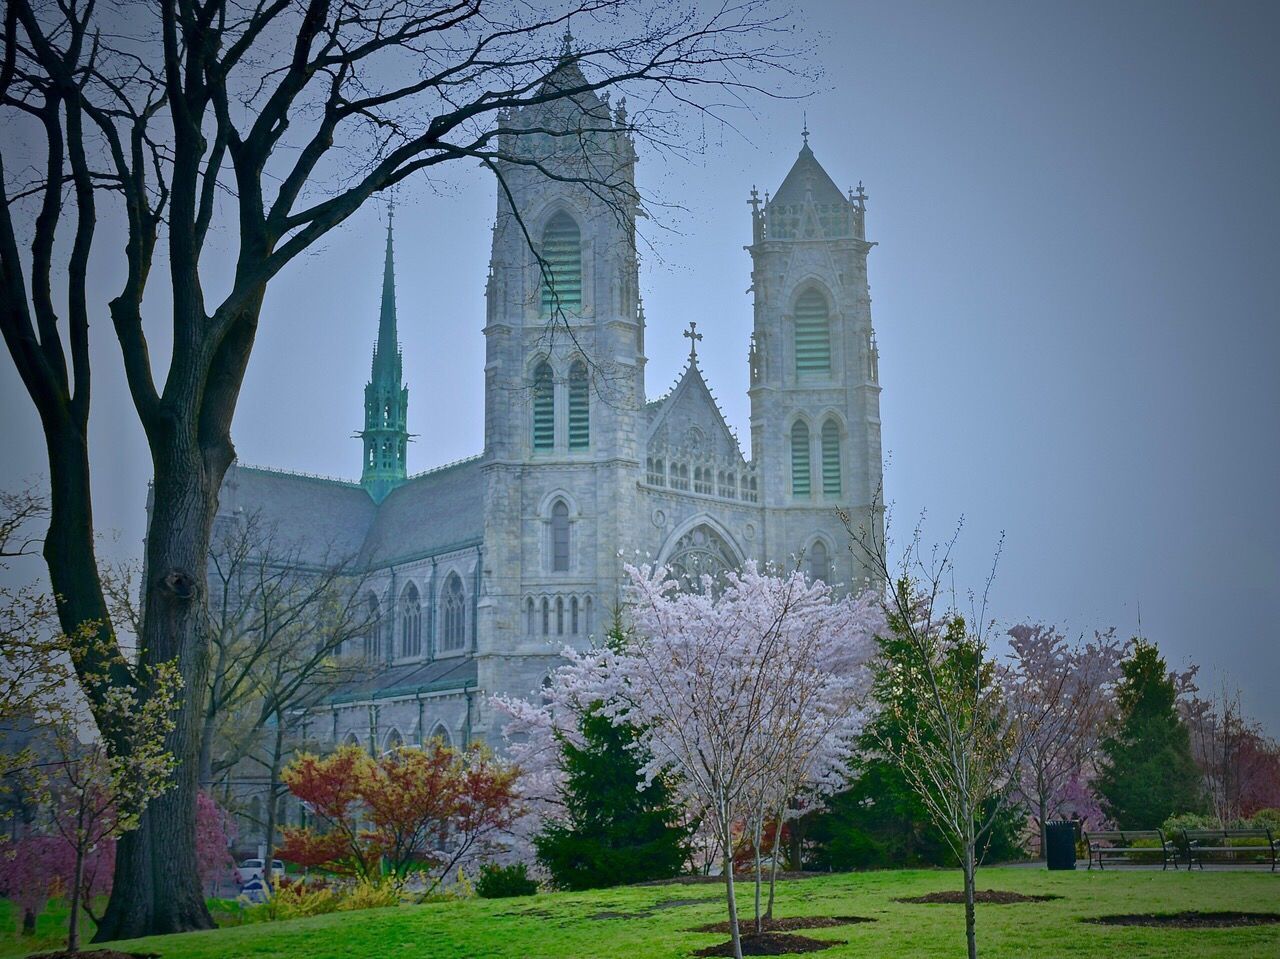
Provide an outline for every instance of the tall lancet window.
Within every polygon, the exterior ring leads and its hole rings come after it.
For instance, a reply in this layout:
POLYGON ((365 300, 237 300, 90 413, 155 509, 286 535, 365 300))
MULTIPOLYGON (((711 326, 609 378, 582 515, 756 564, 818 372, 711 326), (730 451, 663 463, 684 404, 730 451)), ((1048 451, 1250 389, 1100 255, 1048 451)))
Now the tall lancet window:
POLYGON ((839 424, 834 419, 828 418, 823 425, 821 435, 822 476, 823 494, 831 496, 839 496, 842 490, 839 424))
POLYGON ((536 367, 534 374, 532 404, 532 445, 535 450, 549 450, 554 448, 555 421, 554 402, 554 378, 550 364, 544 361, 536 367))
POLYGON ((807 424, 803 421, 797 421, 793 426, 791 432, 791 448, 792 494, 797 497, 810 497, 811 489, 810 433, 807 424))
POLYGON ((551 538, 552 572, 568 572, 570 555, 570 535, 569 512, 567 504, 562 500, 556 500, 551 512, 551 538))
POLYGON ((797 300, 794 313, 796 370, 799 375, 829 373, 831 368, 830 324, 828 304, 824 295, 817 290, 811 289, 804 292, 797 300))
POLYGON ((548 316, 561 312, 569 314, 580 312, 582 304, 582 285, 581 240, 579 228, 573 219, 563 211, 553 216, 544 229, 540 251, 542 259, 541 312, 548 316))
POLYGON ((587 368, 585 363, 580 360, 574 362, 570 368, 568 388, 568 445, 570 450, 586 450, 590 444, 589 419, 589 388, 587 368))
POLYGON ((466 621, 465 596, 461 579, 456 573, 450 573, 444 585, 441 601, 442 615, 442 649, 446 651, 459 650, 465 646, 465 625, 466 621))
POLYGON ((401 606, 401 657, 419 656, 421 652, 421 631, 422 611, 419 593, 415 585, 411 582, 402 593, 401 606))
POLYGON ((808 576, 811 581, 827 581, 829 573, 829 555, 825 543, 821 540, 815 540, 810 546, 807 554, 808 568, 808 576))

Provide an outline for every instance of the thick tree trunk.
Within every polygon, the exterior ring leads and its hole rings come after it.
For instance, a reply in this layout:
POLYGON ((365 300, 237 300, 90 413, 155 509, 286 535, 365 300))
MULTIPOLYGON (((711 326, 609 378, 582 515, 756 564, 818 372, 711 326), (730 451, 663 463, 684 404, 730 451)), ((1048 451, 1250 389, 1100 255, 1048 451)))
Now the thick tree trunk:
POLYGON ((79 914, 82 894, 85 850, 81 845, 76 851, 72 887, 70 891, 70 907, 67 952, 75 952, 79 950, 79 914))
POLYGON ((144 813, 139 828, 123 836, 118 847, 112 894, 94 942, 101 942, 147 935, 212 928, 214 924, 206 906, 198 874, 195 847, 195 813, 199 774, 198 764, 208 665, 208 644, 205 593, 210 528, 217 503, 217 492, 226 466, 210 471, 199 452, 176 440, 171 451, 153 451, 155 478, 146 553, 141 646, 143 666, 176 661, 184 683, 173 729, 165 743, 178 761, 172 788, 153 800, 144 813))

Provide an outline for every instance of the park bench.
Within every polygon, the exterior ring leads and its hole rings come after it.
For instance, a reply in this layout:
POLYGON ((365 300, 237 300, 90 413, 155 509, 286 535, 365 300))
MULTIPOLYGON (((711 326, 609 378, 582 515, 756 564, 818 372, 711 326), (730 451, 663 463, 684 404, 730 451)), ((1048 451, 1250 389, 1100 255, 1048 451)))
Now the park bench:
POLYGON ((1217 863, 1243 865, 1269 864, 1273 873, 1277 867, 1277 854, 1280 842, 1269 828, 1246 828, 1242 829, 1183 829, 1182 834, 1189 868, 1198 864, 1202 870, 1207 857, 1217 863))
POLYGON ((1158 856, 1164 870, 1171 864, 1177 869, 1177 849, 1166 840, 1163 832, 1159 829, 1086 832, 1085 836, 1089 857, 1089 870, 1096 863, 1101 870, 1107 862, 1154 863, 1158 856))

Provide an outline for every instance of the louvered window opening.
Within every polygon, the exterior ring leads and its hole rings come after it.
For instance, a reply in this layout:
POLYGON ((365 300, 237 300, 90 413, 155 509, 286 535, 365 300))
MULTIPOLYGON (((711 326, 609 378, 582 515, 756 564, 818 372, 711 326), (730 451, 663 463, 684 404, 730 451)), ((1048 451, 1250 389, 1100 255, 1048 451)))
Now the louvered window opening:
POLYGON ((821 438, 823 491, 825 495, 838 496, 842 493, 840 446, 839 426, 834 420, 827 420, 823 426, 821 438))
POLYGON ((830 371, 831 363, 829 311, 825 297, 816 291, 810 290, 801 295, 795 306, 795 340, 796 368, 798 374, 825 373, 830 371))
POLYGON ((568 405, 568 433, 569 449, 574 450, 588 449, 590 443, 589 426, 589 398, 587 370, 585 364, 580 361, 574 363, 570 371, 568 405))
POLYGON ((791 432, 792 494, 797 497, 808 497, 811 492, 811 482, 809 430, 805 423, 797 422, 793 427, 791 432))
POLYGON ((565 313, 580 313, 582 302, 581 242, 579 228, 570 216, 560 213, 550 221, 544 231, 541 250, 543 277, 541 288, 541 312, 549 317, 558 310, 565 313))
POLYGON ((539 365, 535 373, 533 389, 533 449, 538 450, 548 450, 554 447, 555 421, 554 406, 554 381, 550 365, 545 362, 539 365))

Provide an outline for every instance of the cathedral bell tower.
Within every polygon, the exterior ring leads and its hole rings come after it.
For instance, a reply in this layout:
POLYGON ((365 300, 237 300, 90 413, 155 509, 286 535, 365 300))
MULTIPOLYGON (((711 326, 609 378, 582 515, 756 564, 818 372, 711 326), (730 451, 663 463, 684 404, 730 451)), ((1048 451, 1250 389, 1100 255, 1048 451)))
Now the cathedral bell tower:
MULTIPOLYGON (((485 539, 490 648, 479 653, 554 655, 558 645, 601 635, 605 612, 614 606, 621 567, 619 545, 636 540, 629 527, 636 513, 643 414, 643 316, 639 304, 635 227, 638 203, 634 182, 636 156, 624 103, 614 106, 590 89, 569 38, 538 93, 557 95, 498 116, 497 205, 486 291, 485 446, 485 539)), ((530 675, 530 689, 542 678, 530 675)))
POLYGON ((372 358, 371 378, 365 388, 364 429, 358 434, 363 441, 362 485, 377 504, 406 479, 407 415, 408 389, 403 384, 401 351, 398 340, 394 274, 392 209, 388 213, 387 235, 378 337, 372 358))
POLYGON ((861 188, 844 195, 810 149, 807 123, 798 157, 775 194, 762 200, 753 188, 751 195, 753 233, 751 246, 754 320, 749 362, 753 460, 762 479, 761 502, 766 510, 767 558, 788 568, 799 554, 829 556, 831 581, 859 585, 866 575, 858 557, 850 557, 847 534, 835 513, 838 506, 850 512, 855 528, 872 519, 882 525, 882 467, 877 346, 871 320, 867 260, 873 245, 865 239, 866 195, 861 188))

